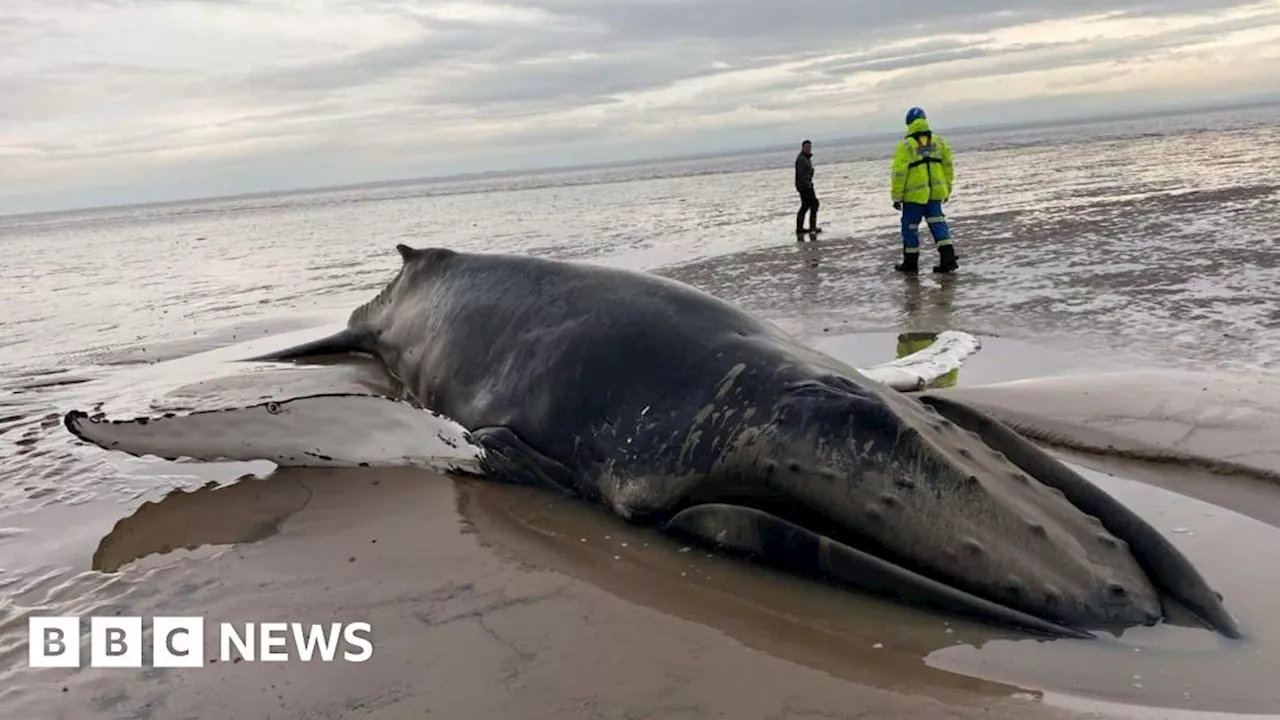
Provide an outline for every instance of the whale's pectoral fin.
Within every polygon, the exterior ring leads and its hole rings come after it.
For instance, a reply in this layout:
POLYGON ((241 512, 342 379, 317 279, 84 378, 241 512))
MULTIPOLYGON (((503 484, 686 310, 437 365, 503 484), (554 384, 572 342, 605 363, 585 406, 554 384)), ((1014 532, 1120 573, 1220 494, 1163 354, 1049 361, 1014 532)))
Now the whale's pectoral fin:
POLYGON ((574 473, 560 463, 544 455, 525 442, 516 432, 505 426, 486 426, 471 433, 473 440, 485 450, 483 465, 485 474, 489 479, 516 484, 536 485, 558 490, 569 495, 579 495, 574 478, 574 473))
POLYGON ((261 403, 251 406, 110 421, 75 409, 64 417, 65 427, 80 439, 108 450, 117 450, 137 456, 154 456, 168 460, 237 461, 268 460, 285 467, 333 467, 416 466, 440 472, 479 473, 481 451, 463 427, 444 416, 380 396, 353 394, 322 394, 261 403))
POLYGON ((1163 535, 1138 515, 1077 473, 997 420, 969 406, 948 398, 928 394, 918 399, 955 424, 977 433, 988 446, 1004 454, 1008 459, 1042 484, 1059 489, 1071 503, 1082 511, 1097 518, 1110 533, 1127 543, 1134 558, 1157 586, 1196 615, 1205 624, 1230 638, 1242 638, 1242 630, 1223 604, 1221 595, 1214 591, 1190 561, 1163 535))
POLYGON ((701 504, 684 509, 666 524, 667 532, 707 543, 727 551, 786 569, 816 576, 879 595, 891 597, 907 603, 951 613, 961 610, 969 616, 1053 637, 1092 638, 1090 633, 1069 628, 978 597, 959 589, 938 582, 812 531, 776 516, 750 507, 728 504, 701 504))

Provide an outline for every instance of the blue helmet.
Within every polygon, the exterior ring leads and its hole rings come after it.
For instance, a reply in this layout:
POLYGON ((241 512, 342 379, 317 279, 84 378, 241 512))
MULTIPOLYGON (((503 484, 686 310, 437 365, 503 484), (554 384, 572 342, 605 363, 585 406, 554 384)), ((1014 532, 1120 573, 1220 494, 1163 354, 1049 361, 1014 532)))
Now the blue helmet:
POLYGON ((907 111, 905 119, 905 124, 910 125, 914 120, 924 118, 926 117, 924 110, 919 107, 912 107, 907 111))

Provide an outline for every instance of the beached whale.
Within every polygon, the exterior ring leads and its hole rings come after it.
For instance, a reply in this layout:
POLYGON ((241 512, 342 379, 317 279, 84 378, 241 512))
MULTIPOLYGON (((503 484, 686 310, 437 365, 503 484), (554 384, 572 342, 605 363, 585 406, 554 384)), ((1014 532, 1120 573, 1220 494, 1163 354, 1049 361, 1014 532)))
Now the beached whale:
MULTIPOLYGON (((913 398, 795 340, 773 326, 695 288, 650 274, 530 257, 400 247, 401 270, 378 296, 352 313, 346 329, 330 337, 254 359, 286 361, 341 352, 376 357, 403 391, 405 414, 424 407, 459 423, 457 437, 430 439, 476 445, 474 470, 493 480, 536 484, 607 506, 620 516, 909 602, 1052 635, 1088 637, 1091 629, 1154 623, 1163 617, 1162 592, 1191 609, 1206 625, 1232 638, 1242 635, 1239 626, 1191 563, 1144 520, 990 416, 942 394, 913 398)), ((128 430, 77 411, 67 414, 66 427, 89 442, 174 458, 199 445, 210 421, 226 431, 228 415, 212 413, 127 424, 128 430)), ((340 396, 319 396, 232 410, 247 446, 312 403, 343 402, 340 396)), ((344 426, 336 430, 377 457, 395 453, 377 439, 410 421, 407 415, 383 426, 344 426)), ((290 464, 323 464, 322 451, 290 464)))

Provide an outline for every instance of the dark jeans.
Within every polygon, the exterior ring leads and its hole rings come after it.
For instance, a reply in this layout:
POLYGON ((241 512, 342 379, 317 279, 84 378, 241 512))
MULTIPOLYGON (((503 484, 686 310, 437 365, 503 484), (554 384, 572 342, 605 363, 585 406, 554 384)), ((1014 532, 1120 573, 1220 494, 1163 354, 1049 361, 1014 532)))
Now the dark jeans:
POLYGON ((798 231, 804 228, 804 216, 806 212, 809 214, 809 226, 811 230, 817 227, 816 218, 820 203, 817 197, 814 188, 808 188, 798 189, 801 200, 801 206, 797 214, 796 226, 798 231))

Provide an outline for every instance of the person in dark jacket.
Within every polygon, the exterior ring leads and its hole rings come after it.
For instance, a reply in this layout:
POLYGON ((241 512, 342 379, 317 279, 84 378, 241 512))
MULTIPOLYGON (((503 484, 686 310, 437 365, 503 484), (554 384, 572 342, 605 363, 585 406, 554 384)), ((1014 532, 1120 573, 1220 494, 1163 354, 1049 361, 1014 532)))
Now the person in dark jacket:
POLYGON ((804 140, 795 162, 795 184, 801 200, 801 205, 796 218, 796 233, 806 232, 804 225, 804 217, 807 212, 809 216, 809 232, 820 232, 816 219, 819 206, 819 202, 814 189, 813 181, 814 171, 812 160, 811 141, 804 140))

